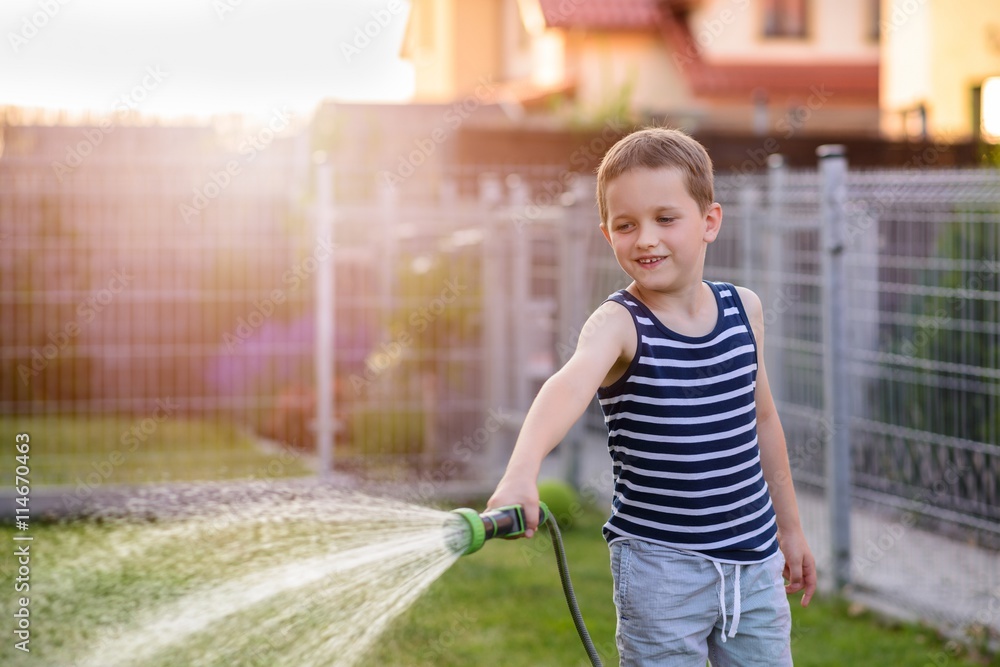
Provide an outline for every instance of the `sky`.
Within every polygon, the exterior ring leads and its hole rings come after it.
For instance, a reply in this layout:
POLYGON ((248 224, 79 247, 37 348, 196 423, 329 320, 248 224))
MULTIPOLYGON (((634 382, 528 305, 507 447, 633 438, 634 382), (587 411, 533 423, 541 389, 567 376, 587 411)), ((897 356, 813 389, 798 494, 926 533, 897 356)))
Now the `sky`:
POLYGON ((412 93, 412 67, 398 58, 410 5, 404 0, 88 0, 4 0, 0 5, 0 105, 102 111, 121 109, 123 104, 141 113, 168 117, 197 116, 237 112, 264 116, 279 108, 310 114, 321 100, 362 101, 405 101, 412 93))

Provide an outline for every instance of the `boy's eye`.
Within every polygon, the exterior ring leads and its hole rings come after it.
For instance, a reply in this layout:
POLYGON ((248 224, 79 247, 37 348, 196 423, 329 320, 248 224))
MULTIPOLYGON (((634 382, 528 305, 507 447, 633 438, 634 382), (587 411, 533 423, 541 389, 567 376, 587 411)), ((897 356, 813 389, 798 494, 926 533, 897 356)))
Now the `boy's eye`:
POLYGON ((626 231, 632 227, 632 223, 628 222, 622 222, 624 223, 619 223, 616 227, 616 231, 626 231))
POLYGON ((667 216, 661 216, 657 218, 657 221, 661 223, 667 223, 671 222, 675 220, 675 218, 667 216))

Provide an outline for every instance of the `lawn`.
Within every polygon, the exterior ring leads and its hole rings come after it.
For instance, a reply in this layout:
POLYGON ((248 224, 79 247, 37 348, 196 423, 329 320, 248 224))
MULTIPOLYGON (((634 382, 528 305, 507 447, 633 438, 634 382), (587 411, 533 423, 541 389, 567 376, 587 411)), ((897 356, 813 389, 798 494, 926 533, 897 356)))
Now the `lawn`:
MULTIPOLYGON (((556 565, 546 533, 530 540, 488 542, 480 552, 459 559, 408 611, 392 623, 364 664, 403 667, 549 666, 562 667, 588 664, 563 599, 556 565)), ((261 540, 256 533, 231 534, 240 524, 222 522, 217 532, 205 536, 181 535, 147 557, 113 558, 113 548, 128 554, 131 537, 114 536, 115 525, 78 522, 32 525, 32 654, 28 657, 13 650, 11 637, 0 646, 0 665, 58 665, 68 646, 87 647, 97 627, 128 623, 132 615, 141 613, 146 602, 204 585, 198 579, 232 566, 252 567, 259 550, 284 553, 284 560, 297 558, 284 539, 261 540), (189 562, 191 573, 170 564, 182 562, 182 555, 194 548, 199 557, 189 562), (63 588, 68 580, 82 582, 68 598, 63 588)), ((805 611, 793 600, 793 648, 796 666, 903 667, 1000 665, 1000 657, 985 659, 967 649, 957 652, 927 628, 886 621, 837 599, 818 597, 805 611)), ((600 534, 601 517, 587 514, 565 537, 571 572, 584 617, 606 665, 618 665, 614 644, 615 621, 607 549, 600 534)), ((0 577, 8 594, 0 600, 0 613, 10 621, 14 603, 13 582, 17 566, 9 548, 0 560, 0 577)), ((288 640, 301 647, 321 637, 337 604, 305 625, 296 625, 288 640)), ((335 656, 311 649, 306 658, 295 663, 307 667, 335 664, 335 656)), ((279 601, 286 607, 306 609, 314 603, 307 589, 279 601)), ((0 541, 15 547, 13 526, 0 523, 0 541)), ((176 647, 181 654, 199 656, 200 644, 176 647)), ((275 664, 250 657, 239 664, 275 664)), ((201 642, 228 635, 221 632, 203 636, 201 642)), ((270 620, 267 614, 256 621, 258 628, 270 620)), ((188 657, 178 664, 197 664, 188 657)), ((319 538, 323 531, 307 530, 319 538)), ((301 540, 305 533, 288 537, 301 540)))
MULTIPOLYGON (((527 541, 488 542, 481 551, 460 559, 395 625, 368 664, 401 667, 536 666, 564 667, 589 664, 565 604, 550 541, 537 537, 527 541)), ((794 661, 797 667, 966 667, 986 665, 1000 666, 1000 656, 986 659, 967 649, 957 650, 927 628, 887 621, 842 600, 819 596, 805 609, 800 607, 797 594, 792 601, 794 661)), ((615 611, 611 598, 612 584, 608 553, 600 533, 600 517, 590 516, 564 535, 572 579, 584 617, 605 665, 618 665, 614 643, 615 611)))
MULTIPOLYGON (((26 418, 0 417, 0 437, 4 443, 14 443, 15 433, 27 433, 30 437, 30 478, 33 486, 66 485, 73 487, 150 482, 267 478, 307 475, 313 474, 306 465, 301 454, 295 450, 265 451, 245 432, 226 422, 171 417, 158 422, 151 418, 94 417, 76 418, 67 416, 26 418)), ((13 457, 3 460, 3 470, 13 463, 13 457)))

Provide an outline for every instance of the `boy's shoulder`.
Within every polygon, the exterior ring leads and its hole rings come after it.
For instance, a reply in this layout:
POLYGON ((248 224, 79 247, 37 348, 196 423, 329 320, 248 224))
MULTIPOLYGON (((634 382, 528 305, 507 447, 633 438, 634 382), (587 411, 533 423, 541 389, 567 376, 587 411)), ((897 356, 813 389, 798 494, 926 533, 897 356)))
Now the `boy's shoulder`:
POLYGON ((634 298, 625 290, 619 290, 608 296, 594 311, 588 320, 588 324, 603 324, 608 323, 632 326, 633 320, 629 304, 634 298))
POLYGON ((733 284, 737 295, 749 313, 754 312, 760 312, 762 308, 760 299, 756 293, 750 289, 739 285, 733 284))
POLYGON ((763 334, 763 306, 759 297, 755 292, 748 288, 737 285, 732 285, 735 289, 736 295, 742 305, 747 318, 754 329, 755 333, 763 334))
MULTIPOLYGON (((634 330, 633 317, 627 306, 620 297, 614 298, 624 291, 620 291, 612 294, 593 311, 582 328, 581 337, 586 335, 591 336, 599 332, 604 336, 610 335, 615 339, 634 330)), ((624 297, 628 298, 627 291, 624 297)))

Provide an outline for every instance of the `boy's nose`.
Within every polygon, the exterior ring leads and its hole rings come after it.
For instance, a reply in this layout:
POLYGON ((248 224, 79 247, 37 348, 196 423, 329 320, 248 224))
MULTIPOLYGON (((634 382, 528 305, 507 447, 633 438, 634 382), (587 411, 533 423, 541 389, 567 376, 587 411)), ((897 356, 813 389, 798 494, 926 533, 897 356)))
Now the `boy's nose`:
POLYGON ((637 247, 644 248, 648 248, 656 246, 659 241, 655 227, 648 225, 641 225, 636 240, 637 247))

